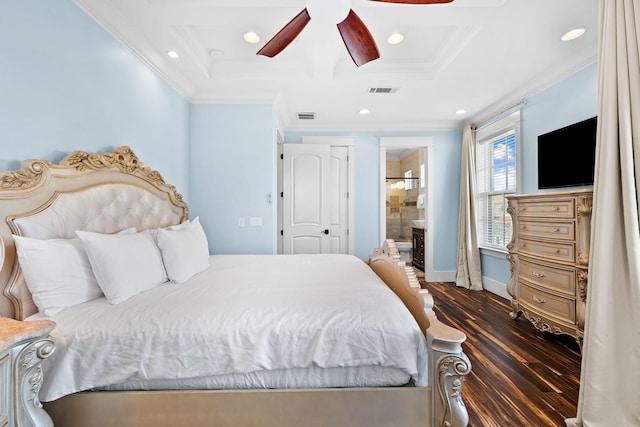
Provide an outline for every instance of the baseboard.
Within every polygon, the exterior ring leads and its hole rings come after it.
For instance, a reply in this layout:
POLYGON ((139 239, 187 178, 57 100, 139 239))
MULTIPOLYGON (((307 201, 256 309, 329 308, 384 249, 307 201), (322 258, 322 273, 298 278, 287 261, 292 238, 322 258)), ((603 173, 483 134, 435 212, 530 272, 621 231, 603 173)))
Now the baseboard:
POLYGON ((435 282, 455 282, 456 272, 454 271, 425 271, 426 281, 435 282))
POLYGON ((487 277, 483 275, 482 280, 484 289, 508 300, 512 299, 511 298, 506 289, 506 284, 487 277))
MULTIPOLYGON (((483 276, 482 279, 484 289, 510 301, 511 297, 506 290, 506 283, 503 283, 485 276, 483 276)), ((455 282, 456 275, 456 271, 432 271, 430 272, 425 272, 426 280, 428 282, 455 282)))

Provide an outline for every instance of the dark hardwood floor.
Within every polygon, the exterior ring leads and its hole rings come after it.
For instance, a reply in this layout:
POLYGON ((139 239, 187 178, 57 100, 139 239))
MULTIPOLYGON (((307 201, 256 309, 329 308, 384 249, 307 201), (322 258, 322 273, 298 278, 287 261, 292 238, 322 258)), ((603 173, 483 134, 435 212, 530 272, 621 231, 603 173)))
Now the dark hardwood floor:
POLYGON ((487 291, 471 291, 457 287, 452 283, 420 283, 434 295, 436 317, 441 321, 462 330, 468 337, 463 347, 472 364, 472 370, 464 383, 463 397, 470 415, 470 427, 530 427, 565 426, 564 419, 575 416, 578 396, 581 358, 578 345, 572 337, 561 337, 537 331, 523 316, 513 321, 508 314, 511 308, 508 301, 487 291))

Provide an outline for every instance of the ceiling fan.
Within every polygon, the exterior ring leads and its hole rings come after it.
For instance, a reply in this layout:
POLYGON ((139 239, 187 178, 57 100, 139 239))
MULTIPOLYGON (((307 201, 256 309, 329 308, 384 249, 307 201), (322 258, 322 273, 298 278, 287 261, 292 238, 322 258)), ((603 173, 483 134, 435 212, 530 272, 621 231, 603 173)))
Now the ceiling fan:
MULTIPOLYGON (((312 18, 321 20, 336 24, 345 45, 353 61, 358 67, 378 58, 379 54, 376 43, 370 32, 362 21, 351 8, 351 0, 308 0, 305 8, 287 24, 256 53, 268 57, 274 57, 287 47, 302 31, 312 18)), ((454 0, 370 0, 390 3, 413 4, 435 4, 452 2, 454 0)))

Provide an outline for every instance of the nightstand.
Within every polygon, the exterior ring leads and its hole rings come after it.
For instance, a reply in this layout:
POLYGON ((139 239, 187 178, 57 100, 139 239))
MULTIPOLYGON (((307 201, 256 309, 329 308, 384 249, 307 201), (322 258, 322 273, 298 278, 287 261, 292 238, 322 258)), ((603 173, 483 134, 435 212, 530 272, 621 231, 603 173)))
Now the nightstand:
POLYGON ((53 352, 55 347, 54 342, 48 335, 55 328, 55 323, 49 320, 19 321, 13 319, 0 317, 0 427, 20 427, 25 426, 46 427, 53 426, 51 419, 42 408, 38 395, 42 382, 41 362, 53 352))

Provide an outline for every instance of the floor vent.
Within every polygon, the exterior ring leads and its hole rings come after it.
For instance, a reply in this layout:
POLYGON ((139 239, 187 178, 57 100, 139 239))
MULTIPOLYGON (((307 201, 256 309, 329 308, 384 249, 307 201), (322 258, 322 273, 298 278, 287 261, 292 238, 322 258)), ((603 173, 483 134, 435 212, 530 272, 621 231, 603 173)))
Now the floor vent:
POLYGON ((302 113, 298 113, 298 119, 301 120, 314 120, 315 118, 315 113, 313 112, 300 112, 302 113))
POLYGON ((371 87, 368 89, 368 93, 373 94, 391 94, 396 92, 398 88, 386 87, 371 87))

